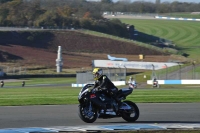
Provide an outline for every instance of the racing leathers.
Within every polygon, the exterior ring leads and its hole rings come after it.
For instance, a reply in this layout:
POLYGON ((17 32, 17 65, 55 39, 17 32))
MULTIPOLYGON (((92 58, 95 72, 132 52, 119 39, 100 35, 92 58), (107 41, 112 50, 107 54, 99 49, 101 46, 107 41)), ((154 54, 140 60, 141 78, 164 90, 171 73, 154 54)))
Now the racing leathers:
POLYGON ((99 79, 95 81, 95 83, 94 88, 98 88, 98 90, 102 89, 100 90, 104 91, 109 95, 113 97, 117 93, 118 89, 110 80, 106 75, 102 75, 99 79))
MULTIPOLYGON (((101 92, 109 97, 114 99, 113 103, 110 104, 112 104, 111 107, 114 103, 114 106, 117 106, 115 105, 117 101, 118 102, 116 97, 117 91, 118 93, 118 88, 114 85, 106 75, 102 75, 99 79, 95 81, 94 89, 95 88, 97 88, 98 91, 101 90, 103 91, 101 92)), ((114 108, 117 110, 117 107, 114 108)))

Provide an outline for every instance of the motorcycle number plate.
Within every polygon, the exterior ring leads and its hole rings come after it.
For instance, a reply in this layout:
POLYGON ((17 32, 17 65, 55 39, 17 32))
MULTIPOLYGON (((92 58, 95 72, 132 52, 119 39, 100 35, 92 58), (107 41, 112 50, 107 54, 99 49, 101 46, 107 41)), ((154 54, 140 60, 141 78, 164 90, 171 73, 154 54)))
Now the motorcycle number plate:
POLYGON ((97 96, 95 94, 91 94, 90 97, 91 98, 95 98, 97 96))

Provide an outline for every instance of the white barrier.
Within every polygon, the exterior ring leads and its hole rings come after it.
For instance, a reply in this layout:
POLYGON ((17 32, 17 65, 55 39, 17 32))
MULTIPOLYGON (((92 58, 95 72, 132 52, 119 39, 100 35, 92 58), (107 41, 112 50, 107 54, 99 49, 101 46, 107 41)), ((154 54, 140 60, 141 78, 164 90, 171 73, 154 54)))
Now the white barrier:
POLYGON ((75 84, 73 82, 71 87, 82 87, 86 85, 87 84, 75 84))
POLYGON ((164 19, 175 20, 179 20, 192 21, 200 21, 200 19, 190 18, 179 18, 169 17, 155 16, 156 19, 164 19))
MULTIPOLYGON (((127 85, 126 84, 126 82, 124 81, 112 81, 115 86, 127 85)), ((73 82, 71 87, 82 87, 86 85, 87 84, 75 84, 73 82)))
MULTIPOLYGON (((200 80, 157 80, 158 82, 158 84, 169 84, 167 85, 172 84, 200 84, 200 80)), ((147 84, 148 84, 152 85, 153 81, 151 80, 147 80, 147 84)))
POLYGON ((117 86, 126 85, 126 82, 124 81, 113 81, 114 85, 117 86))

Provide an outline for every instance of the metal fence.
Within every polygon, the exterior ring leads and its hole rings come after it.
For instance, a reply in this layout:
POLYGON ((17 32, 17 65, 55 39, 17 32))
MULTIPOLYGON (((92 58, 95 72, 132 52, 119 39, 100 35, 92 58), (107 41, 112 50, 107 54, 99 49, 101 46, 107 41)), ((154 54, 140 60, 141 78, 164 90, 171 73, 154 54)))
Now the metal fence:
MULTIPOLYGON (((103 69, 103 74, 108 76, 109 77, 111 81, 125 81, 126 79, 126 69, 124 68, 115 69, 113 68, 109 68, 107 69, 103 69)), ((94 82, 94 80, 93 76, 92 71, 80 71, 76 73, 76 82, 77 84, 92 83, 94 82)))
MULTIPOLYGON (((189 79, 200 79, 200 72, 196 71, 196 67, 197 67, 199 66, 195 66, 192 65, 184 67, 178 66, 171 68, 167 68, 161 71, 155 71, 157 79, 164 80, 174 80, 189 79)), ((152 77, 153 79, 153 76, 152 77)))
POLYGON ((2 66, 4 67, 0 67, 1 71, 7 74, 8 75, 26 75, 26 73, 27 69, 24 67, 6 67, 2 66))
POLYGON ((191 72, 175 72, 177 73, 163 74, 158 74, 157 77, 158 79, 163 80, 174 80, 189 79, 200 79, 200 73, 198 72, 193 73, 191 72))
MULTIPOLYGON (((152 70, 152 74, 150 75, 149 75, 151 80, 152 79, 155 77, 160 80, 171 80, 190 79, 200 79, 200 73, 197 68, 198 67, 200 67, 200 65, 198 66, 192 66, 192 65, 190 66, 183 67, 179 66, 173 67, 160 70, 152 70)), ((126 81, 127 72, 125 68, 104 68, 103 70, 103 74, 107 75, 112 81, 126 81)), ((7 74, 8 75, 27 75, 27 74, 29 70, 25 67, 16 67, 0 66, 0 72, 3 72, 7 74)), ((92 71, 78 71, 76 74, 76 82, 80 84, 90 82, 94 82, 92 71)), ((135 76, 135 79, 137 79, 137 75, 133 75, 135 76)))

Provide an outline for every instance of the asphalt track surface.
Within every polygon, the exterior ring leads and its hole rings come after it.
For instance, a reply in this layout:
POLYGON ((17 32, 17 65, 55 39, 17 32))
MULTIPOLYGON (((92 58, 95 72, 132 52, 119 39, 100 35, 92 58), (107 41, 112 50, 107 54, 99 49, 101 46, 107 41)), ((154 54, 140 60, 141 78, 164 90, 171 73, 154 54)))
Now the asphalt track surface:
MULTIPOLYGON (((102 125, 123 124, 129 124, 121 118, 103 119, 98 119, 93 123, 86 123, 81 120, 78 116, 78 105, 42 105, 40 106, 0 106, 0 129, 9 128, 16 128, 35 127, 39 127, 62 126, 68 126, 91 125, 102 125)), ((191 124, 200 123, 200 103, 139 103, 138 106, 140 110, 140 117, 135 123, 139 124, 172 123, 170 124, 177 123, 189 123, 191 124)))

